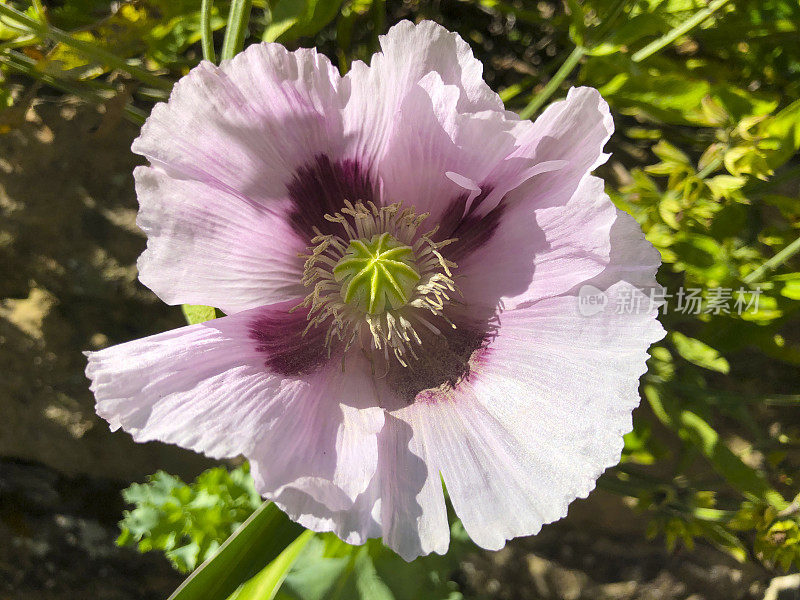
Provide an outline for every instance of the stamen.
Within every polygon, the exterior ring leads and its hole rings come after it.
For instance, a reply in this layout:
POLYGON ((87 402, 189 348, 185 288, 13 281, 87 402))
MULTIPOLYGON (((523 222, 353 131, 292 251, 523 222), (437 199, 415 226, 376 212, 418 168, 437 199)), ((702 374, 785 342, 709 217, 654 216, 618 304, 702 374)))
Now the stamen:
POLYGON ((409 359, 418 357, 415 348, 423 343, 415 325, 420 326, 439 336, 442 331, 423 315, 437 317, 455 327, 443 312, 457 289, 451 276, 456 264, 444 258, 439 250, 456 240, 432 241, 438 227, 420 235, 417 230, 429 214, 417 215, 413 209, 403 208, 399 202, 380 208, 371 202, 365 204, 346 201, 341 212, 325 215, 326 221, 341 224, 344 235, 322 234, 317 228, 306 258, 302 283, 311 290, 300 305, 309 308, 306 332, 327 322, 325 341, 330 355, 334 339, 343 344, 345 353, 358 339, 365 353, 382 355, 387 362, 392 355, 403 368, 409 366, 409 359))

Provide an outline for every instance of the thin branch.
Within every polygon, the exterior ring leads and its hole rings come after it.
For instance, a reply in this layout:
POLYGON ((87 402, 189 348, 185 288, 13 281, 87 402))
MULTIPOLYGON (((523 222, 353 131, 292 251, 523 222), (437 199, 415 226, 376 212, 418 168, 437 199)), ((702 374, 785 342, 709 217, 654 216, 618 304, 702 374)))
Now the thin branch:
POLYGON ((744 278, 744 282, 750 284, 760 281, 768 272, 776 269, 782 265, 800 251, 800 236, 794 241, 744 278))
POLYGON ((548 82, 542 91, 534 97, 528 105, 518 113, 522 119, 527 119, 534 115, 547 101, 571 72, 572 72, 586 52, 586 49, 581 46, 577 46, 567 58, 559 69, 548 82))
POLYGON ((632 57, 632 62, 640 62, 644 60, 673 42, 682 35, 699 25, 720 8, 726 4, 729 0, 713 0, 706 8, 702 9, 696 13, 690 18, 635 53, 632 57))

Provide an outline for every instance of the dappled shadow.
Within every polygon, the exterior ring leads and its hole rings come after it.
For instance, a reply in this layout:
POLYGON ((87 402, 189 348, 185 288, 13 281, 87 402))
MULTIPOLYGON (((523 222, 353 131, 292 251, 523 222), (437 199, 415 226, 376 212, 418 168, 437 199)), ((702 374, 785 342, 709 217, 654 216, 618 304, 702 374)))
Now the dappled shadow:
POLYGON ((189 475, 208 463, 190 453, 160 444, 137 445, 124 433, 109 434, 107 424, 94 415, 93 402, 84 374, 85 360, 80 350, 99 348, 184 324, 178 310, 168 308, 136 280, 135 260, 146 244, 135 224, 136 205, 131 172, 138 160, 128 149, 137 129, 122 123, 108 129, 97 110, 62 100, 56 103, 40 103, 30 110, 24 125, 0 136, 0 335, 2 339, 0 364, 7 375, 0 382, 3 422, 0 434, 0 454, 39 461, 68 473, 91 473, 124 479, 138 478, 161 467, 189 475))

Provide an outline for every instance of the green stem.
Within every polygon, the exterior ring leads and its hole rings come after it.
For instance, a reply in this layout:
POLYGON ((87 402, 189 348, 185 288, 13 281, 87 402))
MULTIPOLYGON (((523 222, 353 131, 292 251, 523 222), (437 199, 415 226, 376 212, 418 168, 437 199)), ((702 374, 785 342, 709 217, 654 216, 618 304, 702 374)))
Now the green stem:
POLYGON ((519 113, 521 118, 526 119, 534 115, 552 95, 575 68, 581 59, 587 52, 589 47, 602 43, 608 33, 614 26, 617 20, 624 10, 628 0, 616 0, 607 13, 607 17, 595 31, 597 41, 593 43, 587 43, 583 46, 577 46, 565 60, 560 68, 548 82, 540 94, 536 95, 523 110, 519 113))
POLYGON ((204 59, 212 62, 216 62, 215 52, 213 38, 213 31, 211 23, 211 19, 213 8, 213 0, 202 0, 201 7, 201 41, 202 51, 204 59))
POLYGON ((499 92, 499 94, 505 103, 532 87, 556 70, 556 66, 566 59, 568 55, 564 52, 555 57, 552 61, 548 61, 547 65, 540 69, 537 76, 527 76, 517 83, 510 86, 499 92))
POLYGON ((799 237, 774 256, 744 278, 744 282, 750 284, 760 281, 766 273, 779 267, 800 251, 800 237, 799 237))
POLYGON ((729 0, 713 0, 707 7, 697 12, 690 18, 671 30, 667 33, 633 54, 632 59, 633 62, 641 62, 652 55, 673 42, 678 38, 700 24, 720 8, 726 4, 729 0))
POLYGON ((577 46, 567 58, 559 69, 548 82, 542 91, 534 97, 528 105, 518 113, 522 119, 528 119, 536 113, 552 95, 571 72, 572 72, 586 52, 585 48, 581 46, 577 46))
POLYGON ((721 157, 716 157, 710 162, 700 171, 698 172, 697 177, 699 179, 704 179, 718 168, 722 164, 723 160, 721 157))
POLYGON ((41 36, 46 37, 73 48, 84 55, 100 63, 127 73, 133 77, 153 87, 168 90, 172 88, 172 83, 155 75, 143 69, 129 64, 123 59, 89 42, 77 39, 59 29, 31 18, 25 14, 5 4, 0 4, 0 16, 4 16, 13 21, 20 24, 25 28, 41 36))
POLYGON ((245 37, 247 33, 250 14, 252 6, 252 0, 232 0, 225 34, 221 54, 221 60, 227 60, 233 58, 236 54, 242 50, 245 37))

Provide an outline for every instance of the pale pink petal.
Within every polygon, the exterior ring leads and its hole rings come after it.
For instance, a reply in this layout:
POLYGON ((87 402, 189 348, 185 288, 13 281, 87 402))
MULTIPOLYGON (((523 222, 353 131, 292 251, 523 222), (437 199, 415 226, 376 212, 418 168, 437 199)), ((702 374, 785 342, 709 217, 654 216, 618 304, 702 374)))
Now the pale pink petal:
MULTIPOLYGON (((377 435, 383 426, 384 414, 378 406, 370 365, 366 360, 351 357, 344 372, 340 361, 331 361, 317 373, 295 381, 282 382, 280 423, 263 434, 248 453, 257 490, 270 499, 279 499, 289 490, 305 493, 331 511, 348 510, 357 496, 365 490, 376 469, 378 457, 377 435)), ((297 508, 289 505, 286 509, 291 513, 297 508)))
POLYGON ((138 167, 134 172, 137 194, 140 206, 137 223, 147 236, 147 248, 138 261, 139 279, 168 304, 198 304, 216 306, 229 313, 265 305, 304 295, 304 289, 300 282, 304 260, 298 256, 306 246, 274 204, 274 209, 194 180, 174 179, 155 167, 138 167))
MULTIPOLYGON (((442 217, 442 230, 446 237, 457 237, 460 242, 449 251, 459 258, 488 241, 501 218, 511 218, 544 208, 565 206, 573 197, 586 175, 608 157, 601 150, 613 131, 613 122, 607 105, 597 91, 591 88, 572 88, 566 100, 552 104, 535 122, 514 120, 495 113, 495 120, 502 124, 502 131, 496 128, 495 136, 511 135, 514 139, 514 150, 501 160, 488 161, 492 171, 477 177, 457 168, 450 169, 473 181, 481 189, 481 193, 467 210, 465 196, 444 198, 439 201, 449 204, 442 217)), ((470 142, 478 151, 484 141, 476 135, 470 142)))
POLYGON ((567 504, 547 487, 549 471, 541 472, 547 462, 515 442, 466 389, 460 389, 456 398, 443 395, 427 402, 418 400, 415 412, 419 416, 417 433, 426 439, 425 459, 433 474, 440 471, 455 510, 473 541, 484 548, 496 550, 502 547, 507 539, 537 533, 542 524, 560 516, 557 512, 567 504))
POLYGON ((378 467, 368 487, 349 507, 338 510, 319 501, 306 491, 286 488, 273 500, 295 520, 305 527, 319 532, 332 531, 347 543, 362 544, 369 538, 382 537, 384 543, 408 561, 431 552, 446 553, 449 545, 450 532, 440 475, 424 463, 424 423, 415 422, 413 405, 403 412, 405 421, 386 412, 384 426, 378 438, 378 467))
POLYGON ((338 72, 324 55, 306 49, 290 52, 278 44, 257 44, 218 67, 204 61, 176 84, 168 102, 156 105, 133 145, 133 151, 141 154, 176 178, 195 179, 255 201, 286 197, 286 187, 295 171, 313 161, 316 155, 339 157, 344 146, 341 113, 347 95, 340 90, 341 81, 338 72))
POLYGON ((453 85, 445 85, 438 73, 431 73, 408 90, 395 116, 396 128, 386 147, 386 152, 378 164, 379 177, 383 183, 385 198, 390 201, 404 201, 411 198, 417 211, 430 213, 430 223, 436 223, 447 208, 464 193, 464 181, 481 182, 515 149, 515 138, 511 132, 513 125, 501 112, 459 113, 457 108, 460 96, 460 89, 453 85))
POLYGON ((425 21, 417 25, 403 21, 390 29, 388 33, 380 38, 382 52, 374 55, 369 66, 359 61, 354 62, 350 71, 344 78, 350 83, 350 99, 344 111, 345 132, 355 156, 362 157, 369 163, 377 163, 383 156, 388 142, 398 128, 396 118, 407 94, 429 73, 436 72, 445 85, 454 87, 458 95, 456 105, 458 112, 504 111, 502 102, 482 79, 483 66, 473 56, 471 49, 459 36, 430 21, 425 21))
POLYGON ((378 460, 377 435, 383 425, 383 411, 376 406, 370 370, 354 361, 345 377, 338 361, 320 361, 316 353, 321 349, 319 336, 300 339, 306 315, 288 312, 293 302, 243 312, 206 323, 186 327, 87 354, 89 362, 86 372, 97 401, 97 413, 109 422, 112 430, 122 428, 140 442, 156 440, 180 445, 216 458, 245 455, 254 466, 259 492, 268 498, 288 488, 299 490, 339 509, 348 506, 371 482, 378 460))
POLYGON ((521 120, 515 129, 518 147, 513 156, 533 159, 537 162, 554 161, 565 161, 564 166, 556 171, 541 174, 508 192, 507 203, 524 202, 535 206, 562 205, 571 197, 586 174, 604 162, 609 156, 603 153, 603 148, 613 132, 614 124, 607 104, 596 89, 587 87, 570 88, 566 100, 553 103, 532 123, 521 120))
MULTIPOLYGON (((501 313, 497 336, 474 362, 469 378, 450 393, 438 392, 417 400, 415 434, 424 436, 425 459, 431 472, 440 470, 454 507, 471 538, 486 549, 498 549, 513 537, 537 533, 542 525, 565 516, 568 504, 577 497, 586 497, 605 468, 617 464, 623 444, 622 435, 631 429, 631 411, 639 404, 638 377, 646 371, 647 347, 664 335, 653 310, 621 315, 611 310, 585 318, 578 313, 578 297, 564 296, 537 301, 532 307, 501 313)), ((626 283, 618 283, 607 290, 612 303, 626 294, 640 294, 626 283)))
POLYGON ((112 430, 125 429, 138 442, 157 440, 177 444, 216 457, 234 456, 248 449, 270 423, 263 418, 280 384, 280 378, 265 371, 261 358, 247 332, 247 320, 253 316, 250 311, 204 324, 192 325, 89 353, 86 373, 97 401, 96 412, 109 422, 112 430), (232 428, 238 429, 237 435, 231 435, 232 428))
MULTIPOLYGON (((457 282, 467 303, 496 306, 500 303, 509 310, 523 303, 560 294, 602 272, 610 262, 611 247, 610 232, 618 212, 603 190, 603 181, 593 176, 586 176, 567 204, 537 208, 535 204, 520 203, 502 206, 497 210, 500 214, 491 237, 458 260, 457 282)), ((474 225, 488 227, 486 220, 491 218, 491 214, 474 225)))
MULTIPOLYGON (((460 183, 460 194, 430 184, 435 176, 427 177, 425 167, 416 166, 415 172, 437 192, 437 201, 422 201, 441 223, 441 237, 458 239, 445 253, 459 265, 462 274, 468 271, 461 265, 473 251, 486 247, 494 259, 477 256, 467 259, 483 265, 495 264, 498 257, 510 251, 521 254, 509 268, 508 283, 497 282, 495 300, 502 298, 513 304, 513 298, 528 288, 535 265, 530 261, 535 251, 541 252, 556 232, 545 232, 556 221, 566 222, 588 195, 584 181, 589 171, 606 159, 601 150, 614 128, 607 105, 593 88, 570 89, 567 99, 548 108, 535 123, 510 119, 498 112, 493 113, 491 127, 473 128, 474 135, 460 135, 456 151, 439 142, 440 154, 451 158, 448 164, 441 159, 437 162, 472 184, 467 187, 451 176, 452 183, 460 183), (490 139, 497 140, 481 162, 482 149, 490 139), (509 137, 514 141, 510 151, 505 141, 509 137), (505 289, 515 283, 516 291, 505 289), (480 157, 477 164, 470 156, 480 157), (481 189, 475 196, 474 188, 481 189), (506 226, 503 221, 514 221, 506 226)), ((595 223, 598 229, 588 242, 573 248, 571 260, 579 260, 581 268, 564 273, 563 278, 579 281, 599 273, 595 259, 602 258, 603 250, 594 248, 612 219, 610 203, 606 201, 604 223, 595 223)), ((440 108, 437 117, 443 130, 452 131, 454 141, 459 132, 467 132, 466 123, 476 123, 478 115, 443 116, 449 113, 440 108)), ((571 287, 555 281, 545 284, 562 265, 553 263, 542 275, 547 294, 558 293, 571 287)), ((425 197, 425 192, 416 192, 414 185, 424 190, 415 178, 406 178, 405 187, 413 194, 425 197)), ((583 237, 583 231, 576 226, 575 233, 561 245, 571 247, 575 238, 583 237)), ((547 262, 564 253, 558 249, 541 260, 547 262)), ((491 289, 474 277, 473 285, 491 289)), ((590 207, 596 208, 597 199, 590 199, 590 207)), ((496 280, 502 273, 490 273, 496 280)))
POLYGON ((270 499, 293 520, 308 529, 318 532, 334 532, 337 536, 348 544, 359 545, 365 543, 368 539, 380 537, 380 525, 376 519, 377 513, 373 501, 365 501, 366 495, 371 493, 372 482, 369 488, 345 508, 341 508, 346 503, 343 495, 336 507, 323 503, 311 492, 292 486, 284 486, 279 493, 270 495, 270 499))
POLYGON ((449 546, 450 531, 440 476, 434 465, 425 464, 426 430, 421 420, 427 416, 416 411, 413 404, 404 411, 387 415, 386 424, 380 438, 379 462, 375 478, 380 483, 381 533, 384 543, 407 561, 434 552, 445 555, 449 546))
POLYGON ((581 283, 590 284, 601 289, 605 289, 618 281, 626 281, 642 290, 646 293, 650 290, 661 290, 661 286, 656 282, 655 275, 657 270, 661 263, 661 253, 646 240, 641 228, 634 218, 621 210, 617 210, 616 218, 610 230, 611 250, 608 265, 600 274, 588 281, 581 283))

